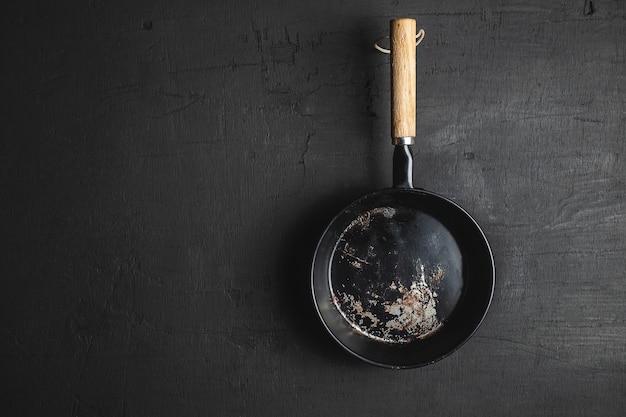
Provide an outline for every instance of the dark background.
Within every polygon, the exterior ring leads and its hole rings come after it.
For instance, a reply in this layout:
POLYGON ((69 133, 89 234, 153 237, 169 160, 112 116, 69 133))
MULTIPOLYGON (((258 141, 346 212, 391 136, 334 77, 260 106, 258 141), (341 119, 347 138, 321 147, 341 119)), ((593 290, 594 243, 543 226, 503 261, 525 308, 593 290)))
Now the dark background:
POLYGON ((0 144, 0 334, 1 376, 0 413, 4 416, 417 416, 626 416, 626 240, 626 1, 380 1, 144 1, 94 0, 56 2, 3 2, 1 9, 2 138, 0 144), (476 217, 493 246, 498 281, 491 310, 477 334, 453 356, 425 368, 398 372, 369 366, 344 353, 322 330, 309 297, 309 265, 316 241, 332 215, 359 195, 391 185, 391 148, 389 136, 389 58, 373 50, 372 41, 387 33, 390 18, 414 16, 427 35, 418 52, 418 142, 416 148, 415 184, 452 198, 476 217))

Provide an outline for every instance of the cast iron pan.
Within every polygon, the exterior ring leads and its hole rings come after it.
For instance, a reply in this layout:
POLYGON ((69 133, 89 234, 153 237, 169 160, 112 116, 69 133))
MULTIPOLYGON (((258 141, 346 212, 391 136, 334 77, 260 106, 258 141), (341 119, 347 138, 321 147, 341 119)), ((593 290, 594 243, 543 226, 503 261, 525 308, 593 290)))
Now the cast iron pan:
POLYGON ((314 302, 322 322, 332 337, 350 353, 369 363, 390 368, 409 368, 431 364, 453 352, 472 336, 482 321, 490 305, 495 283, 495 271, 491 250, 484 234, 474 219, 462 208, 447 198, 412 186, 412 154, 410 148, 415 136, 416 80, 416 22, 412 19, 391 20, 392 136, 395 147, 393 162, 393 187, 371 193, 353 202, 333 219, 318 243, 312 267, 312 289, 314 302))

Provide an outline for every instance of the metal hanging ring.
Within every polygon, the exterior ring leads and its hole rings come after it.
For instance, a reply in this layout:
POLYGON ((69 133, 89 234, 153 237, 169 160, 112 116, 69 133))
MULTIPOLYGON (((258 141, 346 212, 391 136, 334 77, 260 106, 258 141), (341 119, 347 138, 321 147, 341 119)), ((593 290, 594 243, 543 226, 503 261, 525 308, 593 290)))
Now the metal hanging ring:
MULTIPOLYGON (((387 35, 377 39, 374 43, 374 48, 381 52, 386 54, 390 54, 391 50, 387 48, 381 47, 379 44, 380 41, 384 39, 388 39, 390 37, 387 35)), ((417 46, 421 43, 425 36, 425 32, 423 29, 419 29, 416 35, 416 46, 417 46)))

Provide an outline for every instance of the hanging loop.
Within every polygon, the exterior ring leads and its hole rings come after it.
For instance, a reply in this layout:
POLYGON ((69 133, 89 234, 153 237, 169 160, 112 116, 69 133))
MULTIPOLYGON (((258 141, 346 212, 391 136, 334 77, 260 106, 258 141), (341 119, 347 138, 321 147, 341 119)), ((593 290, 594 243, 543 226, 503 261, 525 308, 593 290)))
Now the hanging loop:
MULTIPOLYGON (((389 35, 387 35, 377 39, 374 43, 374 48, 381 52, 386 54, 390 54, 392 50, 380 46, 378 43, 384 39, 389 39, 389 35)), ((419 29, 416 35, 416 46, 417 46, 421 43, 425 36, 425 32, 423 29, 419 29)))

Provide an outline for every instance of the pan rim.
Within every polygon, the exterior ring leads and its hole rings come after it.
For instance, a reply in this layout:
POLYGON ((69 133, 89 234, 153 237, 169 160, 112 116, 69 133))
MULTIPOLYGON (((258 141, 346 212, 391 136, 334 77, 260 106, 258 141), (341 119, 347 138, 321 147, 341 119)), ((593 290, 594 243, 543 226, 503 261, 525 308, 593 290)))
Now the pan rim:
MULTIPOLYGON (((492 302, 495 290, 495 264, 492 250, 484 232, 475 219, 462 207, 452 200, 439 194, 420 188, 410 188, 390 187, 366 194, 353 201, 337 213, 328 224, 318 240, 313 257, 310 282, 312 299, 319 318, 327 332, 343 349, 355 357, 367 363, 388 369, 407 369, 421 367, 435 363, 451 355, 464 345, 477 331, 483 322, 488 312, 492 302), (472 324, 472 328, 462 334, 459 341, 454 343, 453 347, 437 354, 435 358, 423 361, 418 360, 410 363, 390 363, 393 361, 383 361, 370 358, 349 347, 329 326, 320 307, 319 297, 316 293, 316 282, 326 277, 328 286, 332 288, 332 276, 330 272, 330 263, 321 266, 326 272, 325 277, 316 278, 316 270, 320 269, 320 253, 323 245, 328 236, 334 229, 339 218, 343 216, 352 209, 367 200, 378 199, 387 194, 395 194, 397 193, 420 195, 435 199, 452 208, 464 217, 464 221, 468 221, 471 226, 478 234, 480 242, 484 244, 484 248, 489 259, 486 263, 487 257, 481 261, 487 264, 490 271, 489 277, 484 280, 488 282, 489 293, 485 300, 484 307, 480 312, 480 317, 472 324)), ((372 344, 387 345, 385 342, 370 340, 372 344)))

